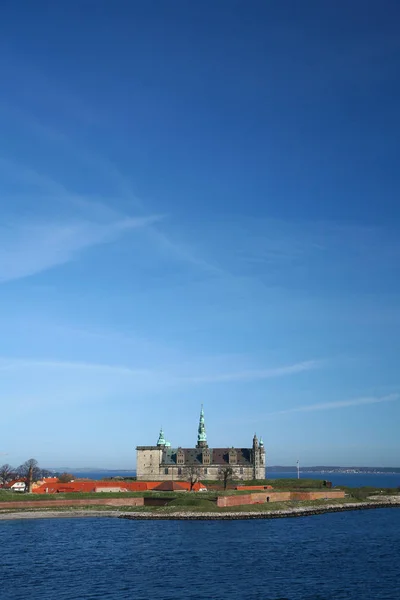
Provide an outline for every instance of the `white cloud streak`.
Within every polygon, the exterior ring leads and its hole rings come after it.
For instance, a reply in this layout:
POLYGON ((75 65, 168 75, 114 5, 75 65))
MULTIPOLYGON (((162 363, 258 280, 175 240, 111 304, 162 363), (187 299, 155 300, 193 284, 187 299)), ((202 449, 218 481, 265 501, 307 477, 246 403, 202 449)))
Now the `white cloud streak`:
POLYGON ((111 242, 126 232, 149 226, 160 220, 160 216, 155 215, 146 217, 126 218, 107 224, 86 221, 52 222, 46 221, 24 222, 19 221, 0 226, 0 283, 33 275, 73 260, 78 254, 89 247, 111 242))
MULTIPOLYGON (((67 207, 75 211, 84 219, 92 220, 93 218, 114 221, 125 218, 125 212, 117 209, 123 205, 128 205, 129 211, 133 209, 140 214, 141 219, 149 219, 146 215, 147 210, 142 201, 136 196, 128 179, 108 160, 88 152, 83 152, 81 147, 75 147, 67 137, 64 141, 71 145, 75 159, 79 155, 83 164, 89 164, 108 176, 115 184, 118 189, 117 198, 107 198, 87 196, 70 191, 62 184, 51 177, 23 164, 16 163, 0 156, 0 169, 16 182, 31 186, 36 191, 26 200, 37 203, 41 193, 46 197, 51 197, 53 203, 61 209, 67 207)), ((225 273, 219 266, 195 254, 190 246, 174 239, 161 230, 156 226, 161 220, 161 216, 156 216, 153 221, 147 223, 147 238, 152 247, 162 256, 166 256, 175 261, 185 263, 210 275, 224 275, 225 273)))
POLYGON ((11 371, 29 369, 71 370, 92 372, 93 371, 100 371, 106 374, 108 373, 116 375, 136 375, 151 374, 151 371, 136 369, 119 365, 113 365, 97 363, 65 361, 25 359, 14 359, 0 358, 0 370, 7 371, 11 371))
POLYGON ((259 369, 217 374, 214 375, 196 376, 188 378, 187 381, 191 383, 218 383, 241 382, 261 380, 286 376, 311 370, 319 367, 322 363, 322 361, 312 360, 279 367, 264 369, 259 369))
POLYGON ((205 374, 200 376, 194 375, 183 375, 169 368, 143 369, 138 369, 128 366, 96 363, 46 360, 0 358, 0 371, 12 371, 28 369, 73 370, 80 372, 91 372, 96 371, 106 375, 118 376, 125 375, 149 381, 153 379, 159 384, 161 380, 166 385, 194 385, 218 383, 248 382, 278 377, 288 376, 317 368, 322 363, 318 361, 308 361, 285 366, 261 370, 257 369, 227 373, 221 373, 205 374))
POLYGON ((274 412, 269 415, 279 415, 300 412, 309 412, 331 410, 356 406, 361 406, 396 401, 400 399, 400 394, 396 393, 383 396, 378 396, 364 397, 346 400, 312 404, 274 412))

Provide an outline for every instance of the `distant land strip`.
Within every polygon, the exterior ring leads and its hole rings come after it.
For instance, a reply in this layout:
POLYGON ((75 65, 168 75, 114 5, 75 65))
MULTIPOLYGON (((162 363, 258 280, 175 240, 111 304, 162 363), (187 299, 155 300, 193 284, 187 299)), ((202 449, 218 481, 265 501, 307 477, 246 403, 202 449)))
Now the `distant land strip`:
MULTIPOLYGON (((319 473, 323 472, 328 473, 348 473, 355 474, 359 473, 370 474, 400 474, 400 467, 362 467, 352 466, 348 467, 336 466, 310 466, 308 467, 300 467, 299 469, 300 473, 310 473, 315 472, 319 473)), ((267 466, 267 472, 273 472, 290 473, 297 472, 297 466, 267 466)))
MULTIPOLYGON (((298 468, 301 473, 321 472, 332 473, 343 473, 388 474, 400 474, 400 467, 389 467, 351 466, 347 467, 341 466, 331 466, 323 465, 321 466, 305 466, 298 468)), ((54 467, 46 469, 52 472, 64 472, 73 473, 77 475, 81 473, 108 473, 113 474, 118 473, 122 475, 125 473, 136 474, 136 469, 127 469, 89 468, 91 467, 84 468, 62 467, 54 468, 54 467)), ((290 466, 266 465, 267 472, 293 473, 298 471, 296 465, 290 466)))

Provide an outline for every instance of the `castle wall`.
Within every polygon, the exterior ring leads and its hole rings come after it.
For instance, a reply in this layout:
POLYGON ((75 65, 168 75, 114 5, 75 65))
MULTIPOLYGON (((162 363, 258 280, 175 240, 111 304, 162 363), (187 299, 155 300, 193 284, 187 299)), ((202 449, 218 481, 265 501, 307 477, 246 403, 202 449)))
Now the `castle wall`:
POLYGON ((162 450, 157 447, 144 447, 142 448, 138 448, 137 453, 137 480, 160 480, 160 465, 162 457, 162 450))
MULTIPOLYGON (((190 477, 190 466, 184 465, 180 466, 176 465, 165 465, 161 464, 162 456, 162 450, 156 447, 143 447, 137 449, 137 479, 151 481, 187 481, 190 477)), ((221 480, 220 472, 222 468, 231 467, 233 471, 232 478, 236 480, 252 480, 254 477, 254 466, 250 464, 245 466, 241 465, 229 464, 231 465, 211 465, 195 467, 200 480, 221 480)), ((265 479, 265 466, 259 466, 257 470, 256 479, 265 479)))

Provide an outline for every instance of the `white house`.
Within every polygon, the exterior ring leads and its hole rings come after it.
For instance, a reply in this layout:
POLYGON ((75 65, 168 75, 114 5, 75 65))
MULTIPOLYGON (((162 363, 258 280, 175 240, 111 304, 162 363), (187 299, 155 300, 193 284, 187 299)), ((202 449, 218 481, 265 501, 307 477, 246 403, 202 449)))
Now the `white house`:
POLYGON ((15 492, 25 492, 26 486, 25 482, 21 481, 17 481, 11 485, 10 489, 15 492))

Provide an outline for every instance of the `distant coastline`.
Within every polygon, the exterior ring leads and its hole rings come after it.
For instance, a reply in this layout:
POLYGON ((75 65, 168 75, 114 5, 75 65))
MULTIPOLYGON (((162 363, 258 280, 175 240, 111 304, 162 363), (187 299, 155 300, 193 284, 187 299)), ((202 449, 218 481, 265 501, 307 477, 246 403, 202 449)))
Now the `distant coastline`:
MULTIPOLYGON (((320 473, 361 474, 400 474, 400 467, 363 467, 353 466, 349 467, 321 465, 323 466, 314 466, 300 467, 300 473, 320 473)), ((62 467, 54 468, 55 467, 46 469, 52 472, 71 472, 77 475, 85 473, 118 474, 122 476, 136 476, 136 469, 115 469, 82 467, 78 468, 68 467, 62 467)), ((272 473, 297 473, 297 466, 280 466, 273 465, 267 467, 267 472, 272 473)))
MULTIPOLYGON (((400 467, 352 467, 330 466, 312 466, 310 467, 300 467, 300 473, 326 473, 355 474, 400 474, 400 467)), ((267 472, 274 473, 297 473, 297 466, 267 466, 267 472)))

